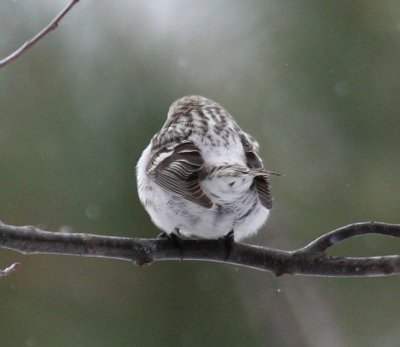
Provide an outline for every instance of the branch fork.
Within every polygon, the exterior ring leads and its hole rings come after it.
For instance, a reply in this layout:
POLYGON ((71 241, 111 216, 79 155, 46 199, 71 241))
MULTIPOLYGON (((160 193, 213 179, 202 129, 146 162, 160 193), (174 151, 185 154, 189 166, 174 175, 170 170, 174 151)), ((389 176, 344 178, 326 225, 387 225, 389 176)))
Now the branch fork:
MULTIPOLYGON (((400 225, 375 222, 367 222, 351 224, 327 233, 316 239, 304 247, 293 251, 286 251, 239 243, 234 243, 229 246, 229 253, 227 258, 227 248, 225 240, 183 240, 179 247, 172 240, 162 238, 150 239, 105 236, 79 233, 50 232, 31 226, 14 226, 0 223, 0 248, 6 248, 25 254, 56 254, 106 258, 133 261, 136 265, 141 266, 155 262, 169 260, 192 260, 207 261, 231 264, 271 272, 278 276, 285 274, 317 276, 380 276, 400 274, 400 255, 368 257, 334 257, 326 254, 328 248, 346 239, 367 234, 378 234, 396 237, 400 237, 400 225)), ((17 268, 18 264, 14 264, 0 272, 0 276, 8 275, 17 268)))

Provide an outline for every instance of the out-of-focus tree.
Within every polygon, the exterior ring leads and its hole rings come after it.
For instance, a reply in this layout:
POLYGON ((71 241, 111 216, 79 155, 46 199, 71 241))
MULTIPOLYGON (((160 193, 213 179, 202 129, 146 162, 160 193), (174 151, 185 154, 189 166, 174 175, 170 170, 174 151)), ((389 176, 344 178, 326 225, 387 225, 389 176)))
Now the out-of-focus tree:
MULTIPOLYGON (((150 237, 158 234, 138 202, 133 169, 141 151, 165 118, 170 102, 185 94, 202 94, 220 102, 235 116, 241 126, 260 140, 262 155, 268 168, 286 175, 272 180, 275 207, 266 228, 250 242, 278 248, 295 248, 323 232, 355 221, 374 220, 397 222, 399 205, 400 138, 399 134, 398 97, 400 91, 399 4, 395 1, 227 1, 129 1, 109 2, 82 0, 52 34, 0 72, 0 219, 12 224, 34 224, 45 228, 141 237, 150 237)), ((276 278, 253 271, 199 263, 165 263, 141 270, 127 264, 108 261, 34 256, 20 259, 16 254, 1 250, 0 262, 24 261, 21 270, 0 282, 2 331, 0 345, 54 346, 127 345, 154 345, 177 346, 219 345, 390 346, 398 342, 399 278, 365 279, 276 278)), ((41 29, 66 2, 60 1, 8 1, 0 4, 0 52, 10 52, 41 29)), ((398 253, 399 244, 370 236, 341 246, 333 253, 362 255, 398 253)))

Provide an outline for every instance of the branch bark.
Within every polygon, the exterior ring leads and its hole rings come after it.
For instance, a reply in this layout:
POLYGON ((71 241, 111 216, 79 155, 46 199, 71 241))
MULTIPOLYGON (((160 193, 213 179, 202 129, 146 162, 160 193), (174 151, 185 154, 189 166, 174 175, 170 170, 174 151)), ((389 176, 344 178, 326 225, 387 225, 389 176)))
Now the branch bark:
POLYGON ((1 68, 16 59, 25 52, 31 47, 39 41, 51 31, 56 29, 58 25, 61 20, 79 0, 71 0, 68 4, 52 21, 35 36, 31 39, 27 41, 18 49, 5 58, 0 61, 0 68, 1 68))
MULTIPOLYGON (((400 225, 375 222, 365 222, 352 224, 332 231, 318 238, 302 248, 292 251, 285 251, 238 243, 233 244, 227 257, 227 243, 223 240, 183 240, 180 245, 168 239, 147 239, 103 236, 90 234, 53 232, 45 231, 32 226, 13 226, 0 223, 0 248, 5 248, 17 251, 23 254, 58 254, 128 260, 140 266, 154 262, 166 260, 198 260, 224 263, 242 266, 272 272, 277 275, 285 274, 319 276, 380 276, 400 274, 400 255, 369 257, 334 257, 326 254, 326 250, 333 245, 348 238, 370 233, 400 237, 400 225)), ((17 265, 13 265, 3 271, 3 275, 10 273, 17 265)))

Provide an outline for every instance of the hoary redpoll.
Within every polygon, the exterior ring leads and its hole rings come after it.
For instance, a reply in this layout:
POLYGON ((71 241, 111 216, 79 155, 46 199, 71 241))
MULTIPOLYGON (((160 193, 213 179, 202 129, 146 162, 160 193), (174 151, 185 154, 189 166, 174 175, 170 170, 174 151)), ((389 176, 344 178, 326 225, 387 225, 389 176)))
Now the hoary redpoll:
POLYGON ((237 241, 256 233, 266 220, 272 205, 269 181, 269 172, 264 169, 262 161, 258 154, 258 144, 253 138, 242 130, 227 111, 214 101, 200 96, 186 96, 174 102, 169 109, 166 122, 143 152, 137 165, 137 177, 139 197, 155 225, 169 235, 182 236, 186 238, 201 238, 214 239, 231 235, 237 241))

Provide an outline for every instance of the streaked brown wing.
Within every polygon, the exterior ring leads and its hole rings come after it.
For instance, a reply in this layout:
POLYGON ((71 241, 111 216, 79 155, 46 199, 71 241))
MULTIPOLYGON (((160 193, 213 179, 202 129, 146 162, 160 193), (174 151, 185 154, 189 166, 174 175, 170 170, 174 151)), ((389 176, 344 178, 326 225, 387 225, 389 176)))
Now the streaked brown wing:
POLYGON ((256 176, 254 180, 257 192, 260 200, 263 206, 264 206, 268 209, 272 209, 272 196, 269 188, 270 186, 269 180, 268 176, 256 176))
POLYGON ((256 148, 249 143, 245 136, 241 136, 241 140, 244 150, 247 164, 250 169, 261 169, 262 174, 255 177, 254 182, 257 193, 262 205, 268 209, 272 209, 272 195, 270 191, 270 184, 268 175, 268 171, 264 170, 263 164, 261 159, 256 152, 256 148))
POLYGON ((184 141, 175 145, 165 146, 155 152, 150 159, 147 168, 149 175, 151 175, 157 184, 166 189, 190 201, 200 205, 206 208, 211 208, 213 204, 209 197, 205 194, 200 185, 200 181, 199 177, 204 165, 204 161, 198 148, 191 141, 184 141))

